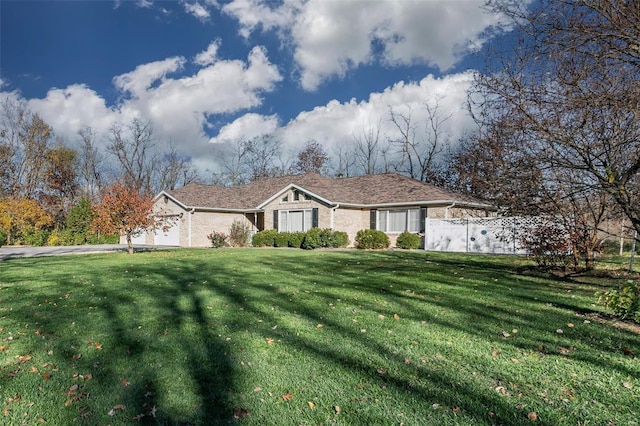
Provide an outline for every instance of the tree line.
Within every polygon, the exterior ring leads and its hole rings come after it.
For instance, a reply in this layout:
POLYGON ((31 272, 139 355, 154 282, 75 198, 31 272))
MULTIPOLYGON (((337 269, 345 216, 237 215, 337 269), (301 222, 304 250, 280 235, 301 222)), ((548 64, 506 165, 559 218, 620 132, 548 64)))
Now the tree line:
POLYGON ((486 7, 509 18, 516 28, 516 46, 490 50, 487 68, 478 73, 468 96, 468 110, 478 127, 454 142, 446 129, 452 117, 442 110, 442 98, 425 99, 421 111, 389 106, 388 117, 337 143, 330 153, 316 141, 305 141, 296 153, 287 152, 282 141, 275 135, 264 135, 227 144, 211 145, 218 152, 219 168, 205 172, 196 170, 191 159, 171 145, 161 149, 150 122, 139 119, 113 125, 104 136, 87 127, 80 131, 76 141, 63 141, 55 136, 50 126, 19 102, 6 98, 0 106, 0 200, 29 200, 39 205, 49 218, 46 227, 64 229, 71 210, 83 199, 96 206, 114 181, 146 197, 193 182, 238 185, 266 177, 312 172, 339 177, 394 172, 493 203, 506 215, 546 215, 560 219, 571 238, 574 253, 589 262, 600 242, 600 233, 606 223, 626 221, 633 230, 640 231, 640 42, 640 9, 637 2, 595 0, 539 1, 532 7, 519 2, 496 0, 488 2, 486 7))

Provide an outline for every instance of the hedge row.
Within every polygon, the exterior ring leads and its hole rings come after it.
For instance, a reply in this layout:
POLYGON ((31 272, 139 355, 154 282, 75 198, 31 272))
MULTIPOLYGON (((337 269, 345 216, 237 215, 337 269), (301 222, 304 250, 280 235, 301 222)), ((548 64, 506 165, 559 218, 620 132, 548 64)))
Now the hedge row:
POLYGON ((287 247, 307 249, 326 248, 335 248, 346 247, 350 244, 347 233, 340 231, 335 231, 328 229, 313 228, 306 232, 279 232, 273 229, 256 232, 251 240, 254 247, 287 247))

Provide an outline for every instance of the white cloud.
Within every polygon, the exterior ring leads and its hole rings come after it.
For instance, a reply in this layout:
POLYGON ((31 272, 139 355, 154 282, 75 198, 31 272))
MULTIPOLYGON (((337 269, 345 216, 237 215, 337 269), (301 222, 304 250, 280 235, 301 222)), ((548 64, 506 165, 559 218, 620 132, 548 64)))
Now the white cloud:
MULTIPOLYGON (((132 71, 113 78, 113 84, 122 95, 117 105, 108 108, 104 97, 84 85, 71 85, 61 89, 51 88, 43 99, 24 99, 16 92, 0 92, 0 98, 9 97, 26 101, 29 107, 51 125, 57 135, 72 143, 77 140, 77 131, 86 126, 91 126, 101 137, 99 142, 105 144, 109 128, 116 122, 129 123, 134 117, 151 121, 159 146, 171 142, 181 151, 197 159, 197 163, 203 167, 214 162, 214 152, 204 129, 208 127, 210 118, 229 113, 235 113, 262 105, 262 94, 273 90, 282 78, 276 66, 269 61, 266 50, 261 47, 254 47, 245 60, 226 60, 218 58, 212 63, 202 66, 193 74, 173 78, 168 75, 183 68, 184 58, 176 57, 140 65, 132 71)), ((276 116, 264 120, 267 124, 261 129, 268 133, 278 126, 276 116)), ((258 120, 254 129, 249 115, 244 121, 252 128, 244 134, 250 137, 260 132, 258 120)), ((235 126, 225 126, 225 132, 232 134, 242 127, 240 122, 235 126)))
POLYGON ((210 13, 208 9, 199 2, 195 1, 194 3, 190 3, 185 1, 183 4, 186 12, 192 15, 201 21, 206 21, 210 17, 210 13))
POLYGON ((258 136, 274 133, 279 128, 279 120, 276 115, 266 116, 253 113, 248 113, 233 121, 223 126, 216 137, 211 138, 210 142, 215 143, 233 142, 240 140, 248 140, 258 136))
POLYGON ((149 8, 153 7, 153 2, 149 0, 137 0, 136 2, 136 6, 140 8, 149 8))
POLYGON ((128 92, 132 95, 137 97, 143 95, 151 86, 155 82, 159 79, 163 79, 167 74, 175 72, 179 70, 184 66, 185 60, 183 57, 173 57, 161 61, 157 61, 137 66, 135 70, 118 76, 114 77, 113 82, 117 89, 123 92, 128 92))
POLYGON ((221 42, 219 39, 217 39, 209 45, 207 49, 197 54, 194 59, 194 63, 198 65, 205 66, 213 64, 217 58, 217 52, 220 46, 221 42))
POLYGON ((235 0, 222 6, 222 11, 236 18, 241 26, 240 33, 246 37, 261 26, 263 30, 278 28, 280 35, 293 45, 295 60, 300 69, 300 83, 305 90, 316 90, 327 78, 342 77, 350 70, 375 61, 390 66, 417 64, 427 64, 443 71, 449 69, 471 50, 479 48, 485 41, 482 32, 499 26, 502 17, 484 12, 485 0, 449 1, 400 0, 357 1, 293 0, 285 1, 277 7, 271 7, 269 1, 253 0, 235 0))
POLYGON ((285 0, 278 8, 271 8, 269 2, 266 3, 261 0, 235 0, 224 5, 221 9, 224 13, 238 18, 241 26, 239 32, 243 37, 248 38, 257 27, 261 27, 265 31, 277 28, 287 28, 292 21, 295 13, 301 8, 302 4, 301 0, 285 0))
POLYGON ((123 113, 107 107, 104 99, 85 85, 69 85, 64 89, 50 89, 44 99, 31 99, 26 102, 31 110, 39 114, 54 130, 56 134, 70 141, 75 141, 77 131, 86 126, 90 126, 100 133, 106 132, 113 123, 123 119, 123 113))
POLYGON ((276 128, 277 120, 276 116, 263 116, 251 113, 242 116, 223 128, 216 137, 212 138, 212 142, 222 142, 249 137, 270 132, 282 139, 286 147, 295 150, 308 140, 316 140, 330 152, 339 145, 348 148, 354 144, 354 136, 360 136, 370 128, 380 126, 381 135, 385 138, 394 139, 399 137, 397 131, 389 120, 389 109, 408 116, 410 114, 418 138, 426 138, 427 113, 424 105, 428 101, 432 107, 437 101, 440 118, 451 116, 442 127, 442 137, 448 137, 453 144, 468 130, 473 129, 474 123, 466 110, 467 91, 473 81, 473 72, 467 72, 436 79, 430 75, 415 83, 400 82, 380 92, 371 94, 368 99, 358 102, 354 100, 343 103, 333 100, 312 110, 299 113, 294 119, 282 126, 276 128))

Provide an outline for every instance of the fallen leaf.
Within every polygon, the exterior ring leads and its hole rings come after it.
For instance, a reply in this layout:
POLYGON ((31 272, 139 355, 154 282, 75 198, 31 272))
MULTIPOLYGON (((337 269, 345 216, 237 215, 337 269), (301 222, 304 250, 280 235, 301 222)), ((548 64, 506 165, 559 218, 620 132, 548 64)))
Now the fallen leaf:
POLYGON ((397 313, 393 315, 394 319, 397 320, 400 318, 398 314, 397 313))
POLYGON ((46 382, 47 381, 50 379, 50 373, 46 372, 44 373, 43 374, 43 378, 46 382))
POLYGON ((385 316, 380 314, 379 316, 378 314, 378 318, 381 320, 384 320, 385 318, 385 316))
POLYGON ((563 330, 561 329, 557 329, 556 332, 558 334, 563 334, 563 330))
POLYGON ((574 324, 573 323, 569 323, 566 325, 570 328, 573 328, 574 326, 574 324))
POLYGON ((253 391, 256 393, 261 392, 262 389, 259 387, 255 387, 253 391))
POLYGON ((73 355, 71 359, 73 360, 71 361, 75 361, 81 358, 83 356, 80 354, 76 354, 78 355, 73 355))
POLYGON ((520 361, 518 359, 514 358, 512 358, 512 362, 515 363, 519 363, 520 361))
POLYGON ((628 382, 624 382, 622 383, 623 387, 624 387, 628 389, 632 389, 633 387, 634 386, 630 383, 628 382))
POLYGON ((13 397, 9 397, 5 399, 6 403, 8 404, 19 401, 21 398, 22 397, 18 394, 17 394, 13 397))
POLYGON ((501 333, 504 338, 507 338, 511 336, 510 333, 509 333, 505 331, 504 331, 501 333))
POLYGON ((332 406, 332 407, 336 415, 339 415, 341 412, 341 408, 339 406, 335 405, 332 406))
POLYGON ((321 329, 319 328, 323 328, 323 324, 320 324, 320 323, 316 325, 316 328, 321 329))
POLYGON ((78 390, 79 386, 76 384, 75 384, 70 387, 69 387, 67 391, 67 395, 70 396, 74 394, 78 390))
POLYGON ((288 401, 292 399, 294 395, 291 393, 287 393, 289 394, 285 394, 281 396, 283 400, 288 401))
POLYGON ((312 401, 308 401, 307 404, 311 410, 314 410, 315 409, 315 405, 312 401))
POLYGON ((38 373, 39 371, 37 367, 33 366, 31 366, 30 371, 33 373, 38 373))
POLYGON ((538 417, 536 413, 534 412, 529 412, 528 415, 529 420, 533 421, 537 421, 538 417))
POLYGON ((121 382, 122 385, 125 386, 125 387, 130 385, 130 381, 129 383, 126 379, 122 379, 121 382))
POLYGON ((133 420, 138 421, 139 421, 146 416, 144 415, 146 414, 139 414, 135 416, 134 415, 133 420))
POLYGON ((233 417, 236 419, 244 418, 248 416, 249 415, 249 411, 241 407, 238 407, 234 409, 233 413, 233 417))
POLYGON ((1 345, 0 347, 0 351, 6 351, 8 349, 8 345, 4 344, 6 345, 1 345))
POLYGON ((22 356, 18 356, 18 359, 20 363, 24 363, 32 359, 33 358, 29 355, 26 355, 22 356))
POLYGON ((122 404, 117 404, 119 405, 115 405, 113 408, 117 410, 122 410, 126 409, 126 405, 122 404))
POLYGON ((453 408, 453 412, 457 412, 456 413, 461 411, 461 408, 456 406, 456 407, 453 408))
POLYGON ((8 408, 6 408, 3 410, 3 414, 5 417, 8 416, 10 412, 10 408, 6 407, 8 408))
POLYGON ((564 355, 566 355, 570 354, 573 350, 572 348, 561 347, 560 349, 560 353, 564 355))
POLYGON ((273 344, 274 340, 273 338, 266 338, 265 341, 266 339, 266 343, 270 345, 273 344))
POLYGON ((494 358, 499 356, 501 352, 500 351, 500 350, 495 347, 493 347, 492 350, 492 355, 494 358))
POLYGON ((97 342, 96 341, 95 347, 96 349, 101 350, 102 348, 102 344, 97 342))

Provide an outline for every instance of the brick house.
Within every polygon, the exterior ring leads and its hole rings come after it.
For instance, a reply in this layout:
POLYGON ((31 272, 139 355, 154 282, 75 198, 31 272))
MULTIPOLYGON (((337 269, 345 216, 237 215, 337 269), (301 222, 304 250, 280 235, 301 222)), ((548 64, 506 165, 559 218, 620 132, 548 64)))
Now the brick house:
POLYGON ((358 230, 371 228, 382 230, 389 236, 393 246, 398 235, 405 230, 418 233, 424 231, 425 218, 451 218, 487 216, 494 214, 495 209, 491 206, 469 197, 450 192, 426 183, 395 174, 385 174, 340 178, 332 178, 314 174, 305 174, 264 179, 240 186, 230 187, 192 183, 175 190, 161 192, 153 199, 156 213, 174 218, 174 225, 166 232, 158 231, 141 235, 133 241, 138 244, 167 245, 186 247, 210 247, 207 235, 214 231, 228 233, 232 223, 237 220, 244 221, 255 232, 266 229, 276 229, 280 231, 305 231, 313 227, 326 228, 347 232, 352 245, 358 230))

